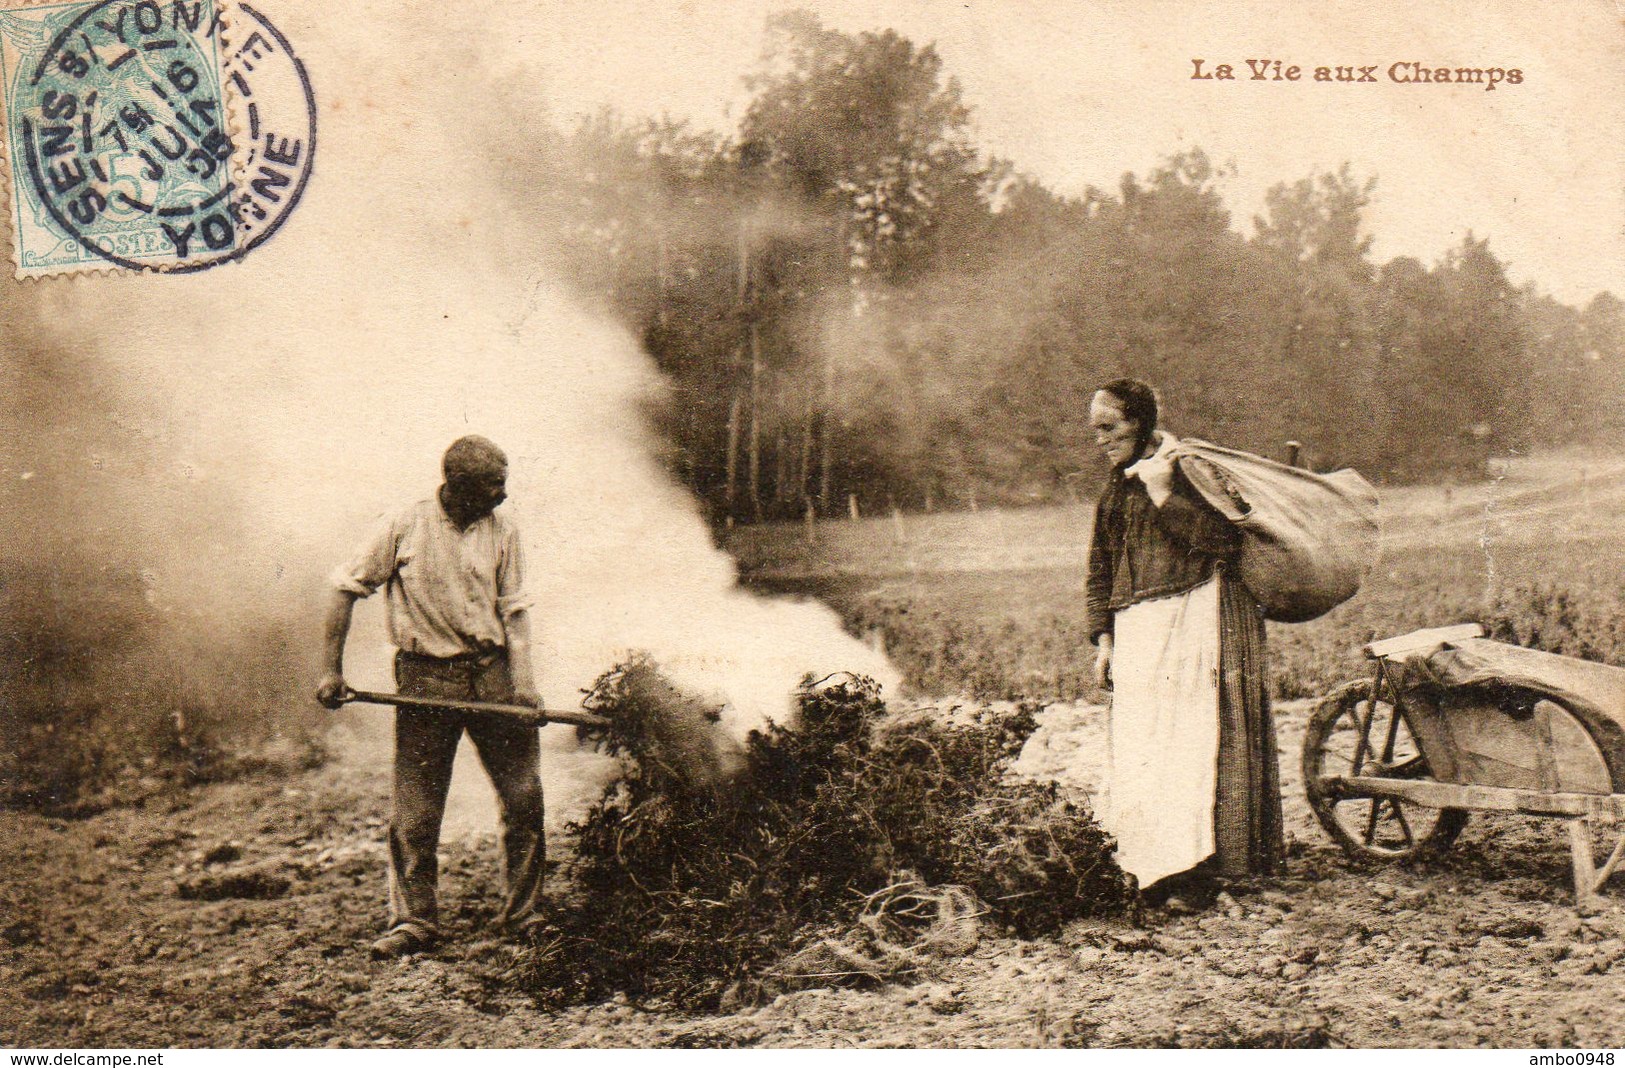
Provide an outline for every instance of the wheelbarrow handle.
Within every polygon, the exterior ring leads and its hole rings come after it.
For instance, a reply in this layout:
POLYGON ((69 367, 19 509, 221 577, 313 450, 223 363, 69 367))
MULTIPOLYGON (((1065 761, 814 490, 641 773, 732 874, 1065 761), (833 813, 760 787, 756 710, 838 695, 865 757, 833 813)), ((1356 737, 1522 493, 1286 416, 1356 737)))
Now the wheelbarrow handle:
POLYGON ((459 700, 354 690, 346 690, 343 699, 345 703, 355 702, 434 711, 465 711, 490 713, 508 716, 538 726, 556 722, 592 728, 610 728, 611 722, 608 718, 576 709, 538 709, 522 705, 468 700, 459 700))

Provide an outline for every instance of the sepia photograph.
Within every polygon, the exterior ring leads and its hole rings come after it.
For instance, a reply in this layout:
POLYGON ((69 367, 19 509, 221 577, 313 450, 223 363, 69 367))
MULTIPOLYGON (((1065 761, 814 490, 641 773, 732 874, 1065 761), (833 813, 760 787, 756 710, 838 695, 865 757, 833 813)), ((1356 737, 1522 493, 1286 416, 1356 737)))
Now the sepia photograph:
POLYGON ((1625 830, 1625 15, 1611 0, 1329 0, 468 0, 0 0, 0 1045, 15 1051, 621 1048, 1511 1049, 1601 1066, 1625 1043, 1625 830))

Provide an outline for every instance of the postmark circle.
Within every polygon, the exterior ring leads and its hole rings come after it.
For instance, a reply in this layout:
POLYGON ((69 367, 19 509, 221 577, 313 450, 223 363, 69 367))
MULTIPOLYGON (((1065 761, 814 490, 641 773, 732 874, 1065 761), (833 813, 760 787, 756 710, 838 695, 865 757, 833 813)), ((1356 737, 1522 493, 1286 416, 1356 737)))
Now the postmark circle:
POLYGON ((68 13, 14 92, 13 104, 32 201, 73 241, 102 260, 128 269, 186 274, 240 259, 274 235, 298 205, 313 171, 316 142, 316 104, 308 73, 282 33, 255 8, 240 4, 227 25, 212 0, 102 0, 68 13))

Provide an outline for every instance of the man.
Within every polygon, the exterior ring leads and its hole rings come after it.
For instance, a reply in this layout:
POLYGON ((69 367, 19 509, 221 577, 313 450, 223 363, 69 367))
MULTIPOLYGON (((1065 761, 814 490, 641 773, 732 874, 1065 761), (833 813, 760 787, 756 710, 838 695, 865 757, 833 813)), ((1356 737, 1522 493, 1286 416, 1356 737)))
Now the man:
MULTIPOLYGON (((520 537, 514 523, 494 511, 506 498, 507 457, 495 444, 476 435, 454 441, 443 457, 444 481, 436 494, 393 515, 351 561, 332 572, 333 592, 325 627, 326 669, 316 696, 326 707, 339 707, 347 691, 341 662, 355 601, 387 585, 389 632, 397 651, 395 669, 399 692, 406 695, 542 706, 534 685, 520 537)), ((506 897, 501 918, 508 930, 519 932, 540 920, 545 853, 537 728, 497 714, 399 709, 395 721, 394 805, 389 836, 389 930, 371 946, 375 958, 396 957, 420 951, 437 942, 437 845, 455 754, 462 732, 467 731, 498 794, 502 816, 506 897)))

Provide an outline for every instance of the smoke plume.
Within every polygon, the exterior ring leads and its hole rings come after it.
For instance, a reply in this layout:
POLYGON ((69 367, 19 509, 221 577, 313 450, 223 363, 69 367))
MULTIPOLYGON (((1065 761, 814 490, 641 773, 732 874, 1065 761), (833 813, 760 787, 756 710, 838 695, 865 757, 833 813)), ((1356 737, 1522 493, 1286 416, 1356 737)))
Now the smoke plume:
MULTIPOLYGON (((317 89, 321 140, 309 191, 280 234, 239 264, 181 277, 89 277, 6 287, 4 376, 27 405, 11 409, 4 460, 5 528, 8 658, 29 657, 30 687, 6 684, 7 706, 56 707, 72 697, 115 719, 177 686, 223 717, 309 717, 322 578, 386 511, 433 492, 445 444, 471 431, 494 439, 510 454, 509 509, 525 534, 540 687, 550 705, 573 705, 598 674, 640 649, 682 690, 724 706, 722 726, 731 737, 792 714, 791 693, 804 673, 855 670, 893 681, 883 658, 842 632, 833 613, 816 604, 764 600, 735 588, 732 560, 714 547, 694 500, 661 469, 646 417, 663 400, 661 379, 625 329, 585 311, 549 262, 549 221, 541 194, 557 161, 536 105, 544 88, 512 42, 549 29, 506 22, 488 38, 460 39, 424 13, 381 17, 361 11, 334 19, 272 13, 302 55, 317 89), (140 641, 142 657, 110 657, 119 641, 140 641), (92 667, 48 658, 69 649, 92 667), (235 680, 253 679, 252 702, 235 680)), ((362 604, 346 664, 352 685, 388 688, 379 598, 362 604)), ((459 26, 493 28, 494 8, 461 12, 459 26)), ((555 727, 548 744, 568 750, 575 742, 555 727)))

